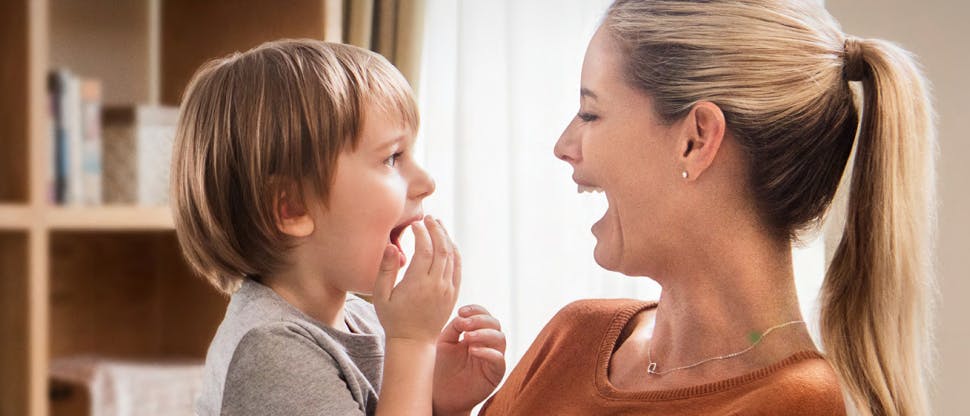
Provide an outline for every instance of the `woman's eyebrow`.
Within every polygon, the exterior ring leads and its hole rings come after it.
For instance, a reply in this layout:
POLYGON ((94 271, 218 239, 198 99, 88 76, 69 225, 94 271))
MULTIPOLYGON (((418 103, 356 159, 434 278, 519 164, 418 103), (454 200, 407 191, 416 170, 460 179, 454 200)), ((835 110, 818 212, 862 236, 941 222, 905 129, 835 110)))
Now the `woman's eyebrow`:
POLYGON ((588 97, 594 100, 598 98, 596 94, 591 90, 587 88, 584 87, 580 89, 580 93, 581 97, 588 97))

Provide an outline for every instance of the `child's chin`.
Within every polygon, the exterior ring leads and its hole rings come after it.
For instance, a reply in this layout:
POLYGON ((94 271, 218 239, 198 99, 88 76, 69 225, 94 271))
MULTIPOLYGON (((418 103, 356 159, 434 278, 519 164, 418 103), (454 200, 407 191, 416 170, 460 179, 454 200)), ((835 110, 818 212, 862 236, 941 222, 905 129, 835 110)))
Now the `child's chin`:
POLYGON ((365 297, 371 297, 373 294, 373 288, 369 288, 365 289, 364 288, 361 288, 357 289, 351 290, 348 292, 365 297))

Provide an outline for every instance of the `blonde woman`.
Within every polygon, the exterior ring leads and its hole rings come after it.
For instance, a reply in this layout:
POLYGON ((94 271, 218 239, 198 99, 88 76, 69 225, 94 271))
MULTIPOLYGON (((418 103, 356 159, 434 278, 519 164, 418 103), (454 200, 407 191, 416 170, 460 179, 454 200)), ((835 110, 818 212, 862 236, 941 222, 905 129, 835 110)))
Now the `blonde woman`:
POLYGON ((707 415, 843 415, 928 415, 925 386, 929 334, 927 297, 933 282, 929 245, 932 228, 934 131, 925 81, 908 53, 889 42, 847 36, 818 2, 805 0, 616 0, 589 45, 582 71, 579 111, 555 145, 555 155, 571 165, 580 190, 603 191, 610 207, 592 229, 597 241, 593 256, 602 267, 632 276, 649 276, 664 287, 659 302, 588 300, 568 305, 547 325, 501 389, 484 407, 483 415, 707 415), (821 347, 814 343, 801 316, 794 282, 791 247, 802 231, 816 228, 831 202, 855 147, 845 231, 825 278, 821 299, 821 347))

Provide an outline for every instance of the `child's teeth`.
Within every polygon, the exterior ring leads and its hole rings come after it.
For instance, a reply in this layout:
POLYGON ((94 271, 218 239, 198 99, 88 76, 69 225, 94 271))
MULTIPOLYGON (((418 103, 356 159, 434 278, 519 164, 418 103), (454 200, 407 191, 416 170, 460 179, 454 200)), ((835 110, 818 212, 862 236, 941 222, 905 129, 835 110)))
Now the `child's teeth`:
POLYGON ((591 192, 597 192, 602 193, 604 189, 594 186, 578 185, 578 193, 591 192))

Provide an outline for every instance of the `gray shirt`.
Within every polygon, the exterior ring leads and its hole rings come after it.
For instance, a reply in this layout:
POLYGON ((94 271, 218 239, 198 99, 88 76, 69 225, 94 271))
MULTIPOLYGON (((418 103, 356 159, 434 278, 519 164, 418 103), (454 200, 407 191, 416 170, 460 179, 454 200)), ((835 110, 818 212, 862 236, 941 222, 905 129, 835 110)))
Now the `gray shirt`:
POLYGON ((344 309, 346 323, 351 333, 338 330, 322 324, 290 305, 269 288, 248 278, 232 297, 225 316, 209 348, 206 360, 202 392, 196 404, 196 411, 201 416, 228 415, 374 415, 382 377, 384 350, 383 332, 372 305, 357 297, 348 295, 344 309))

